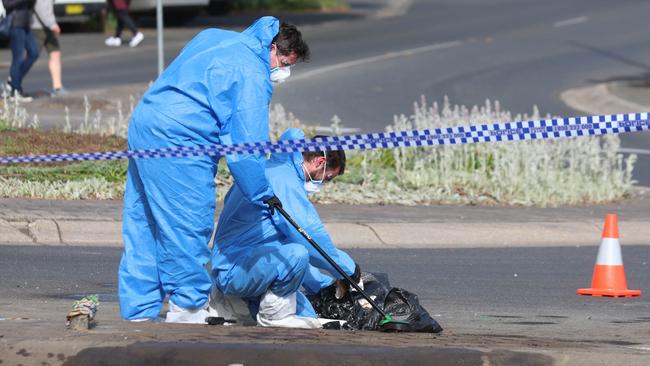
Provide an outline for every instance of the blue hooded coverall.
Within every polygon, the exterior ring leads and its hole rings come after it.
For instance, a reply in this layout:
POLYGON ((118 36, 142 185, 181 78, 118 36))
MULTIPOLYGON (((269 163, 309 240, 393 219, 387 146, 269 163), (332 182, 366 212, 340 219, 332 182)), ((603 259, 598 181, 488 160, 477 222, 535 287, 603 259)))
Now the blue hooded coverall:
MULTIPOLYGON (((260 297, 269 289, 278 296, 286 296, 297 291, 297 315, 316 317, 311 304, 299 290, 301 286, 314 293, 333 282, 332 278, 321 273, 318 268, 326 270, 337 278, 342 278, 331 265, 278 213, 271 215, 268 209, 254 205, 244 199, 244 195, 239 186, 235 185, 227 193, 215 236, 212 258, 212 275, 219 290, 226 295, 237 296, 249 301, 252 317, 256 315, 260 297)), ((322 247, 347 274, 352 275, 355 270, 355 262, 344 252, 335 248, 315 208, 309 200, 304 186, 305 178, 302 153, 279 153, 273 155, 266 165, 266 176, 275 194, 291 217, 322 247)), ((304 133, 297 129, 288 129, 280 139, 304 139, 304 133)))
MULTIPOLYGON (((239 143, 269 140, 268 114, 272 91, 270 76, 270 44, 279 31, 279 21, 272 17, 262 17, 242 33, 216 29, 205 30, 194 37, 144 95, 132 114, 128 135, 128 149, 144 149, 239 143)), ((133 159, 129 161, 123 216, 123 232, 124 250, 119 269, 119 288, 121 315, 123 319, 157 318, 166 293, 177 306, 189 309, 201 308, 207 302, 212 280, 204 267, 210 256, 208 244, 214 226, 215 204, 215 183, 218 158, 203 156, 169 158, 133 159)), ((263 201, 274 195, 264 175, 266 156, 249 154, 227 156, 226 161, 243 200, 260 211, 267 209, 263 201)))

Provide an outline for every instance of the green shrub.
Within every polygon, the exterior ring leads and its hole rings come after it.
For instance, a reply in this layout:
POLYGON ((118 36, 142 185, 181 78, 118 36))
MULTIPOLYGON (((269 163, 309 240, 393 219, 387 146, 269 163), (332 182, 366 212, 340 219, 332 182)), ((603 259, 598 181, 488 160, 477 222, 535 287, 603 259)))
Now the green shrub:
MULTIPOLYGON (((606 202, 628 197, 633 183, 632 172, 636 156, 632 155, 625 159, 617 152, 621 142, 617 135, 599 137, 588 137, 439 146, 418 148, 403 148, 357 152, 351 152, 346 175, 316 199, 321 202, 422 204, 439 203, 453 203, 474 204, 478 203, 547 206, 606 202)), ((539 113, 535 111, 532 116, 517 116, 513 119, 510 113, 502 110, 497 102, 493 106, 488 100, 482 108, 468 109, 462 106, 452 106, 446 99, 441 109, 436 103, 430 106, 423 100, 415 105, 413 115, 396 117, 393 125, 388 127, 388 131, 437 128, 518 120, 540 119, 539 113)))

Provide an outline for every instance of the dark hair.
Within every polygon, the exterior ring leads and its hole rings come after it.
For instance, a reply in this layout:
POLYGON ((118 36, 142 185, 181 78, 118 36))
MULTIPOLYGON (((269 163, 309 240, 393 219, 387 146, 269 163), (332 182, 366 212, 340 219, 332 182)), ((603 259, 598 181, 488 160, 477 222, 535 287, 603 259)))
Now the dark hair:
MULTIPOLYGON (((315 158, 324 156, 326 152, 327 162, 326 160, 327 167, 337 169, 339 169, 338 175, 343 175, 345 170, 346 162, 346 155, 344 150, 329 150, 327 151, 321 151, 317 152, 311 151, 306 151, 302 153, 304 161, 311 161, 315 158)), ((318 135, 313 138, 324 138, 329 136, 322 135, 318 135)))
POLYGON ((306 42, 302 39, 301 32, 293 25, 288 23, 282 22, 278 34, 273 39, 272 43, 275 43, 278 50, 283 56, 288 56, 292 53, 296 54, 298 61, 308 61, 310 56, 310 51, 306 42))

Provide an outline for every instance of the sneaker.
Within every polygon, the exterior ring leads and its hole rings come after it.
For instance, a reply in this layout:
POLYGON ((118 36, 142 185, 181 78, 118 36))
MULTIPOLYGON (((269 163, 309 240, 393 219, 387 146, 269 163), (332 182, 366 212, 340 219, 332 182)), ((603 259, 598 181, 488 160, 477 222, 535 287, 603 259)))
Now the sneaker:
POLYGON ((111 47, 117 47, 121 46, 122 42, 121 38, 117 37, 110 37, 105 40, 105 45, 111 47))
POLYGON ((28 103, 34 100, 31 96, 29 96, 25 95, 16 90, 15 89, 9 99, 13 101, 15 101, 23 103, 28 103))
POLYGON ((11 83, 11 78, 10 76, 2 86, 2 95, 3 97, 6 96, 10 98, 11 98, 13 87, 11 83))
POLYGON ((51 93, 50 94, 51 97, 55 98, 60 97, 64 97, 68 95, 69 93, 65 88, 61 87, 62 88, 53 89, 51 93))
POLYGON ((132 47, 136 47, 141 43, 144 38, 144 34, 142 32, 138 32, 131 40, 129 43, 129 46, 132 47))

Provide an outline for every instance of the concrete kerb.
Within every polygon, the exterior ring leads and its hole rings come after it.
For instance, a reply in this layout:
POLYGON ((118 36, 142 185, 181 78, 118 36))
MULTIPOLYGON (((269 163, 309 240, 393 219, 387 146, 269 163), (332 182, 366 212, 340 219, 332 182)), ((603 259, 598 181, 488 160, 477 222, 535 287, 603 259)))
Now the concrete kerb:
MULTIPOLYGON (((362 223, 327 223, 326 226, 335 244, 342 248, 392 249, 403 248, 496 248, 519 247, 595 246, 600 244, 602 222, 590 221, 568 223, 546 222, 501 223, 362 223)), ((122 247, 121 221, 60 220, 38 219, 32 222, 10 222, 0 219, 0 243, 14 245, 58 245, 81 246, 91 245, 98 246, 122 247)), ((621 240, 622 244, 650 245, 650 228, 645 221, 620 221, 621 240)))
POLYGON ((642 105, 622 98, 613 93, 609 89, 608 82, 599 84, 576 88, 566 90, 561 93, 561 98, 565 104, 572 108, 586 113, 595 115, 623 113, 634 113, 647 111, 650 107, 646 105, 642 105))
POLYGON ((33 240, 29 236, 22 232, 17 228, 7 221, 0 219, 0 238, 2 238, 0 241, 10 242, 18 244, 32 244, 33 240))

